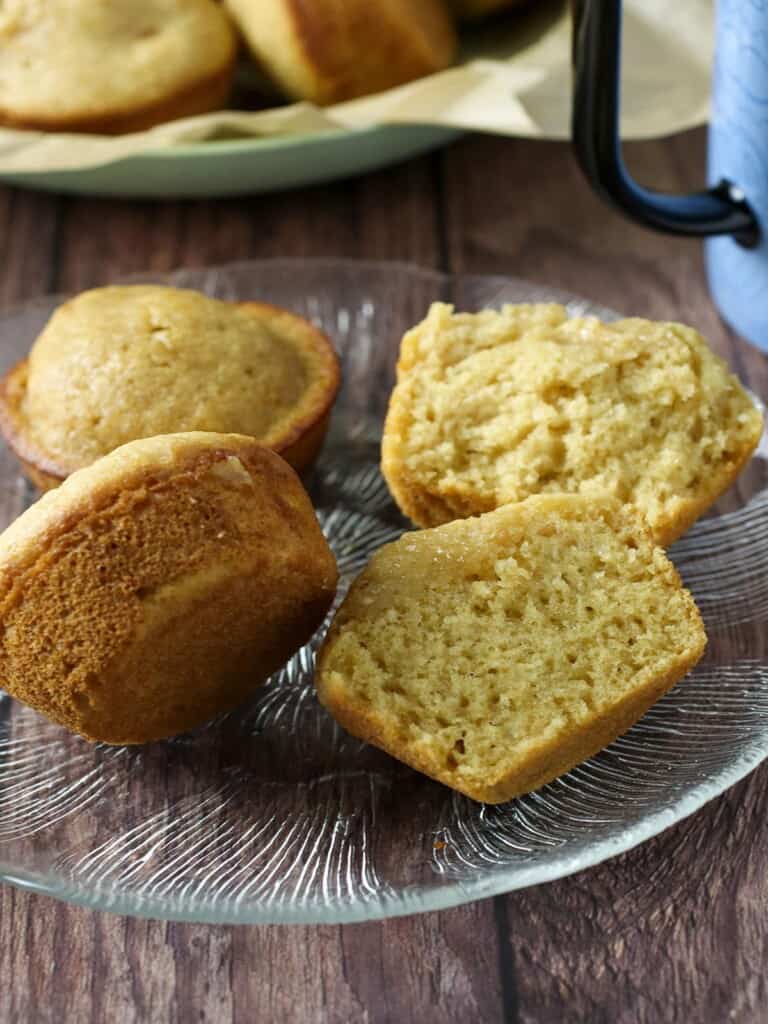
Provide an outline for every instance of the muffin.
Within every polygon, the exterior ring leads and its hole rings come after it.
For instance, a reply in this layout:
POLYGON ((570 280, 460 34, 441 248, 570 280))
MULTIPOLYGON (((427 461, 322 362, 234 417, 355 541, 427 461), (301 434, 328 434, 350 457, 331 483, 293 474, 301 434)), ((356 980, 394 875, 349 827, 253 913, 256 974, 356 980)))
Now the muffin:
POLYGON ((246 434, 276 450, 299 471, 310 465, 322 444, 339 384, 339 363, 330 341, 305 319, 264 303, 225 303, 193 291, 147 285, 101 288, 83 293, 58 308, 37 340, 28 358, 14 368, 0 383, 0 428, 33 482, 46 489, 122 444, 142 437, 196 430, 246 434))
POLYGON ((71 476, 60 488, 43 497, 0 536, 0 677, 8 693, 86 739, 116 744, 146 743, 183 732, 242 702, 313 635, 332 603, 337 579, 336 567, 309 500, 294 472, 278 455, 247 437, 210 433, 190 433, 133 441, 71 476))
POLYGON ((113 134, 143 130, 159 123, 215 109, 225 104, 232 84, 237 47, 235 32, 215 0, 113 0, 109 3, 86 0, 6 0, 0 7, 0 125, 32 129, 113 134))
POLYGON ((478 801, 497 803, 537 788, 586 759, 626 730, 701 658, 707 639, 695 604, 637 512, 609 500, 599 501, 576 495, 536 496, 482 516, 407 535, 377 552, 339 609, 318 659, 317 684, 320 700, 347 730, 420 771, 478 801))
POLYGON ((426 527, 481 513, 540 492, 607 494, 637 507, 645 514, 657 542, 666 545, 684 532, 734 480, 757 445, 762 431, 762 416, 734 376, 693 328, 630 318, 605 324, 594 318, 571 318, 560 305, 519 305, 474 314, 454 313, 451 306, 435 303, 425 321, 403 338, 396 386, 390 400, 383 441, 383 471, 397 504, 416 523, 426 527))
POLYGON ((457 44, 456 32, 442 0, 314 0, 310 3, 300 3, 295 0, 225 0, 225 6, 242 32, 248 49, 277 88, 288 98, 326 104, 375 93, 446 68, 454 60, 457 44))

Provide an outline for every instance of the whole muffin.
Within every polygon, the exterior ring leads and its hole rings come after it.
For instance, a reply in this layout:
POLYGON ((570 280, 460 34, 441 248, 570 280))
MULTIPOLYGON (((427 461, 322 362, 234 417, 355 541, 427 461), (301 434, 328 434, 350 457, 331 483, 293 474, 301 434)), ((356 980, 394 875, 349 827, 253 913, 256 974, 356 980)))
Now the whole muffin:
POLYGON ((216 109, 224 104, 231 88, 236 54, 236 34, 215 0, 7 0, 0 7, 0 124, 33 129, 114 134, 142 130, 159 123, 216 109))
POLYGON ((225 5, 241 31, 250 52, 280 91, 289 98, 327 104, 378 92, 449 67, 454 58, 458 39, 443 0, 312 0, 311 4, 294 0, 225 0, 225 5))
POLYGON ((339 363, 330 341, 305 319, 263 303, 226 303, 193 291, 157 286, 141 285, 95 289, 78 296, 58 308, 33 346, 30 356, 6 375, 0 386, 0 427, 32 480, 43 488, 56 486, 62 479, 124 443, 143 437, 196 430, 248 434, 281 453, 299 471, 312 462, 322 444, 339 384, 339 363))
POLYGON ((7 691, 59 724, 89 739, 118 744, 144 743, 183 732, 240 703, 309 640, 333 602, 337 579, 336 564, 297 476, 279 456, 247 437, 206 433, 189 433, 135 441, 79 472, 30 508, 0 537, 0 676, 7 691))

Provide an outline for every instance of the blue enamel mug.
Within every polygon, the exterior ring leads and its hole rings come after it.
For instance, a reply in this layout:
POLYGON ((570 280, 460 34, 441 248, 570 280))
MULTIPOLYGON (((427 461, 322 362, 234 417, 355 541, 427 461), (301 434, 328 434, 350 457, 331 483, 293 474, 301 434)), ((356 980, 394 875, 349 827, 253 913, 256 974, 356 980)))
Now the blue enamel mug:
POLYGON ((577 159, 596 192, 630 218, 656 230, 706 239, 706 260, 710 291, 723 317, 737 331, 762 350, 768 352, 768 0, 718 0, 712 111, 708 150, 708 190, 688 195, 668 195, 643 187, 630 177, 622 160, 619 132, 621 25, 621 0, 574 0, 574 99, 572 133, 577 159))

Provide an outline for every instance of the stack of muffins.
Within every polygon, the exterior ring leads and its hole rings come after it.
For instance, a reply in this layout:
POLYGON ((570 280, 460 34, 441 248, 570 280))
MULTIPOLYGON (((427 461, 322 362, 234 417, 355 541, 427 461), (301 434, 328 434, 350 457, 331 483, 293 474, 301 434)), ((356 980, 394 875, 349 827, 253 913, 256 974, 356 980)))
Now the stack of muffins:
MULTIPOLYGON (((316 681, 320 699, 347 730, 474 799, 497 803, 544 784, 620 735, 699 660, 707 643, 699 612, 662 548, 690 526, 734 480, 761 437, 762 417, 740 385, 694 330, 678 324, 570 318, 556 305, 513 306, 466 315, 440 303, 404 338, 383 437, 383 473, 400 508, 421 528, 377 552, 340 607, 320 652, 316 681)), ((239 704, 314 635, 334 601, 338 570, 295 470, 306 470, 320 450, 339 383, 338 361, 329 340, 307 321, 270 305, 225 303, 193 292, 153 286, 102 288, 79 296, 56 311, 26 359, 5 377, 0 394, 0 427, 30 479, 49 492, 0 536, 0 678, 10 693, 81 736, 110 743, 141 743, 172 736, 239 704)))
POLYGON ((517 0, 312 0, 311 4, 287 0, 122 0, 96 4, 89 0, 6 0, 0 7, 0 124, 13 127, 110 134, 139 131, 167 121, 223 108, 231 96, 238 53, 241 49, 258 68, 269 88, 284 98, 326 104, 374 93, 440 71, 453 63, 457 48, 456 19, 473 19, 520 5, 517 0))

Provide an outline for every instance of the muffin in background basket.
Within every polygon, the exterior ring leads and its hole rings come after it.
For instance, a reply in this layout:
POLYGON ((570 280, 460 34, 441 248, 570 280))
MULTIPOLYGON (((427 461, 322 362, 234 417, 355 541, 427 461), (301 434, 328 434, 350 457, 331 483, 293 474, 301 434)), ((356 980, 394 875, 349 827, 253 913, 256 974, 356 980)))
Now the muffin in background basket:
POLYGON ((641 509, 658 543, 666 546, 683 533, 732 484, 758 444, 763 428, 762 416, 735 376, 692 327, 633 318, 604 323, 593 317, 570 318, 562 306, 552 304, 510 305, 477 313, 455 313, 453 307, 438 303, 402 340, 396 386, 390 399, 382 446, 382 471, 401 510, 420 526, 435 526, 456 518, 476 515, 539 493, 575 493, 610 496, 641 509))
POLYGON ((314 0, 310 3, 298 3, 294 0, 225 0, 225 6, 238 26, 252 55, 286 98, 304 100, 322 105, 372 94, 442 70, 452 64, 458 43, 452 20, 442 0, 314 0))
POLYGON ((480 516, 409 534, 377 551, 342 603, 318 658, 317 684, 320 700, 349 732, 475 800, 497 803, 538 788, 601 749, 628 728, 700 659, 707 642, 698 610, 663 551, 656 547, 640 514, 615 502, 572 495, 545 495, 480 516))
POLYGON ((27 357, 6 375, 0 387, 0 428, 31 479, 42 488, 54 487, 71 473, 127 442, 156 435, 200 430, 248 435, 279 452, 298 471, 306 469, 315 458, 323 442, 340 381, 339 361, 329 339, 305 319, 263 303, 226 303, 194 291, 151 285, 102 287, 79 295, 57 308, 27 357))
POLYGON ((466 21, 473 21, 506 10, 530 6, 530 0, 448 0, 448 6, 458 19, 466 21))
POLYGON ((112 0, 95 3, 91 0, 6 0, 0 7, 0 125, 43 130, 112 134, 140 131, 173 119, 211 111, 224 106, 231 90, 237 49, 235 32, 215 0, 112 0))
POLYGON ((0 537, 0 676, 7 691, 57 723, 88 739, 116 744, 139 744, 165 738, 197 726, 242 702, 310 638, 332 604, 337 582, 336 562, 323 536, 308 497, 294 472, 279 456, 250 438, 212 433, 190 433, 139 440, 122 447, 75 474, 28 509, 0 537))

